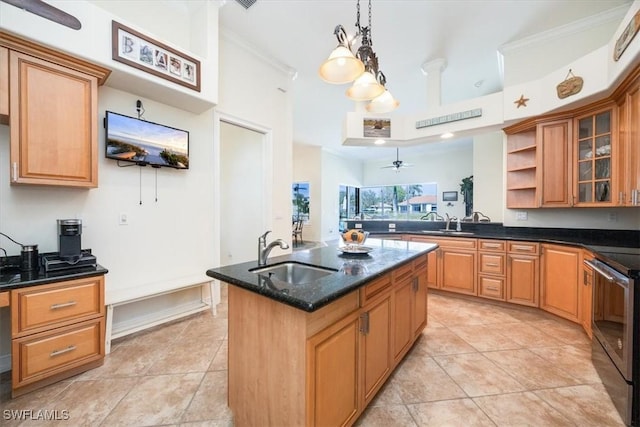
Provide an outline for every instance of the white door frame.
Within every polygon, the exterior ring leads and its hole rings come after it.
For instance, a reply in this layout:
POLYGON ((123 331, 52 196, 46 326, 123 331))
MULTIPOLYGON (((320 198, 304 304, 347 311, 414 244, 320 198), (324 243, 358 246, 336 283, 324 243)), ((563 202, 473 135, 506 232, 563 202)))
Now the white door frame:
MULTIPOLYGON (((221 122, 223 122, 257 132, 263 135, 263 181, 265 184, 265 191, 263 201, 263 214, 260 219, 262 223, 262 229, 266 231, 272 228, 273 208, 272 204, 273 196, 273 130, 259 124, 220 111, 214 110, 213 117, 214 122, 213 125, 214 132, 213 139, 214 190, 213 201, 214 211, 213 226, 213 236, 221 236, 221 217, 220 213, 222 208, 220 195, 221 193, 221 179, 220 175, 221 165, 221 140, 220 133, 221 122)), ((220 244, 219 238, 215 240, 213 251, 215 265, 220 265, 221 261, 220 244)))

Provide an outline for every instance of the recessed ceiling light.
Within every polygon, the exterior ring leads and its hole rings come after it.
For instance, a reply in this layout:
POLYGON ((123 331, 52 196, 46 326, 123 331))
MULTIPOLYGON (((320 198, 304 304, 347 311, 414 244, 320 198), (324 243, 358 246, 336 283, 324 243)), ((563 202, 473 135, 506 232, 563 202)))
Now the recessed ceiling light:
POLYGON ((377 139, 379 140, 375 140, 374 143, 376 145, 382 145, 386 143, 386 141, 382 139, 377 139))
POLYGON ((442 140, 443 139, 447 139, 450 138, 454 136, 454 134, 450 132, 446 132, 441 135, 442 140))

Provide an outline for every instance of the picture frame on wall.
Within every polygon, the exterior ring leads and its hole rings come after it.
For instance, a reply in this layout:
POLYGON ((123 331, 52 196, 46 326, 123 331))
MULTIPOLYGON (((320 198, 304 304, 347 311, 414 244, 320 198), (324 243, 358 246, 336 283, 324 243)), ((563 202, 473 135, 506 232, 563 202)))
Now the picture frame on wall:
POLYGON ((443 191, 442 196, 442 200, 445 201, 458 201, 458 192, 456 191, 443 191))
POLYGON ((199 92, 201 91, 201 64, 199 60, 180 52, 133 29, 115 21, 112 21, 112 59, 138 69, 199 92))

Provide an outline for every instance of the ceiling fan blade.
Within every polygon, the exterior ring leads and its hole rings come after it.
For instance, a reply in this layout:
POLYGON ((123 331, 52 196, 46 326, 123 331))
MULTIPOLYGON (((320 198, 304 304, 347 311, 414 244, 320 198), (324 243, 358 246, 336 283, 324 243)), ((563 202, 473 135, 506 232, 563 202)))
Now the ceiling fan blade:
POLYGON ((55 7, 48 4, 41 0, 0 0, 6 3, 60 24, 75 30, 79 30, 82 26, 79 20, 75 17, 55 7))

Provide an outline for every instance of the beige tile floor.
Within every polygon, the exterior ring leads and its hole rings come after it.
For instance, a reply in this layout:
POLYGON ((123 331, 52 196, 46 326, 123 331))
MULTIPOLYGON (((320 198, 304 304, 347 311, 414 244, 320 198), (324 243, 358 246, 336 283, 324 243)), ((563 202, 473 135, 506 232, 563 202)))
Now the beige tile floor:
MULTIPOLYGON (((429 297, 429 325, 414 347, 358 421, 357 426, 599 426, 622 426, 621 421, 591 364, 589 340, 580 327, 544 312, 431 293, 429 297)), ((223 301, 216 316, 205 313, 118 340, 101 367, 13 400, 9 398, 9 376, 5 372, 0 382, 0 421, 1 426, 80 426, 233 426, 233 417, 226 404, 226 358, 227 342, 226 287, 222 288, 223 301), (69 420, 53 422, 8 419, 6 410, 31 410, 35 417, 39 410, 68 411, 69 420)))

